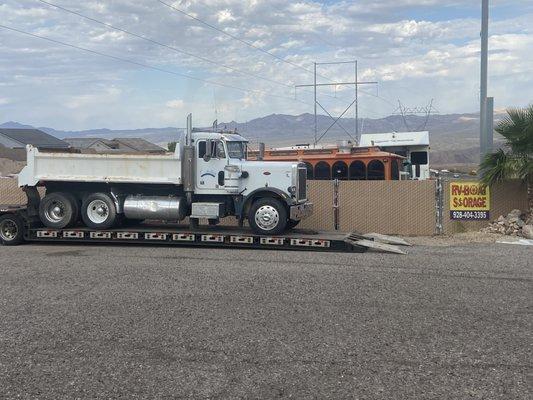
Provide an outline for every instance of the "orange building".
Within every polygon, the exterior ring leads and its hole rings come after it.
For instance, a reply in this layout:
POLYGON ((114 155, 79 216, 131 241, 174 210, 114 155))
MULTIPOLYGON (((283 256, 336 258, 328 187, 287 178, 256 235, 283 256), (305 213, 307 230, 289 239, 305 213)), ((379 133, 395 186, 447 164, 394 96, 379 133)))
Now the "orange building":
MULTIPOLYGON (((350 145, 330 147, 313 148, 309 146, 304 145, 286 148, 265 150, 264 161, 298 161, 306 163, 308 179, 325 180, 333 179, 350 180, 399 180, 404 157, 392 153, 381 151, 379 147, 354 147, 350 145)), ((248 151, 249 160, 257 160, 259 151, 248 151)))

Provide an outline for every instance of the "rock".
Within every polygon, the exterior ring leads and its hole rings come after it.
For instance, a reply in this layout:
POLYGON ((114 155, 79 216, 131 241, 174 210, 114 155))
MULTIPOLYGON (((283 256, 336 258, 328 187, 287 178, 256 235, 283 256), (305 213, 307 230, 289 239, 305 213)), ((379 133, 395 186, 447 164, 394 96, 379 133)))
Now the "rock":
POLYGON ((521 216, 522 212, 521 210, 515 209, 514 209, 507 215, 507 219, 510 219, 514 217, 519 218, 521 216))
POLYGON ((521 228, 527 224, 521 219, 518 219, 516 222, 517 227, 521 228))
POLYGON ((525 238, 529 239, 533 239, 533 224, 529 225, 525 225, 523 228, 522 226, 522 234, 525 238))
POLYGON ((505 217, 502 215, 500 215, 497 221, 498 222, 505 222, 505 217))

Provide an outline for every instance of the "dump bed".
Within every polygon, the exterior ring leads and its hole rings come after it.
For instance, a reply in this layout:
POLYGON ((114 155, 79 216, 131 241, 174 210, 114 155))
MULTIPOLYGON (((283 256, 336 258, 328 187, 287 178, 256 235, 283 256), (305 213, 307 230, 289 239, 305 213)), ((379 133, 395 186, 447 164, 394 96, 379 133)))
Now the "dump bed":
POLYGON ((89 182, 144 183, 181 184, 181 162, 179 152, 163 154, 86 154, 66 152, 54 152, 41 151, 31 146, 27 146, 27 165, 19 175, 19 186, 34 186, 40 181, 89 182))

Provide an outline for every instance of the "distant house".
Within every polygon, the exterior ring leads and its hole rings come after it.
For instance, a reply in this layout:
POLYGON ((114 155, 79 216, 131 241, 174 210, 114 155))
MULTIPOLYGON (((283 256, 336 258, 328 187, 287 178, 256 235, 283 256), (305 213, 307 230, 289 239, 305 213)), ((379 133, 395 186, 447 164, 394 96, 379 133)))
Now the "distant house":
POLYGON ((0 145, 12 149, 24 149, 29 143, 35 147, 43 149, 62 149, 70 147, 68 143, 44 132, 37 129, 24 129, 0 128, 0 145))
POLYGON ((68 143, 72 148, 83 150, 88 149, 92 149, 98 152, 105 152, 109 151, 116 150, 116 145, 110 140, 99 138, 65 138, 64 141, 68 143))
POLYGON ((117 144, 119 149, 125 151, 138 152, 159 153, 166 152, 166 149, 165 149, 146 140, 141 138, 117 138, 112 141, 117 144))
POLYGON ((74 148, 82 150, 91 149, 95 151, 104 153, 109 152, 138 153, 165 153, 165 149, 141 138, 117 138, 112 140, 100 138, 68 138, 63 139, 74 148))

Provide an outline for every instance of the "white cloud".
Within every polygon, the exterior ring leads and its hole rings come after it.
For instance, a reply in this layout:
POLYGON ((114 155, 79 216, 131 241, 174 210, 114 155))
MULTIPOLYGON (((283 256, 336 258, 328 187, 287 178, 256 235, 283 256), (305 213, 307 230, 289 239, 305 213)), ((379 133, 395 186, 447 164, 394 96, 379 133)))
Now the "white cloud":
MULTIPOLYGON (((391 112, 397 98, 405 99, 411 104, 423 104, 434 97, 441 111, 476 111, 479 81, 479 20, 477 16, 459 14, 436 21, 418 17, 426 11, 434 17, 442 10, 448 14, 465 7, 465 2, 449 0, 347 0, 324 4, 309 0, 228 0, 174 1, 175 6, 302 68, 297 68, 217 32, 157 3, 128 0, 79 2, 62 0, 63 6, 178 49, 207 58, 211 63, 136 38, 39 3, 4 0, 0 6, 3 24, 128 60, 256 91, 248 92, 218 87, 114 60, 0 29, 0 85, 3 98, 10 99, 8 119, 69 129, 103 126, 133 127, 137 124, 158 126, 179 119, 178 114, 192 111, 206 122, 214 119, 214 96, 216 100, 220 120, 245 120, 275 112, 286 113, 312 112, 312 93, 298 89, 295 102, 294 84, 312 83, 313 62, 360 59, 360 79, 380 80, 379 89, 364 87, 361 102, 371 118, 391 112), (265 80, 225 69, 222 64, 266 78, 265 80), (27 107, 31 108, 33 121, 28 121, 27 107)), ((533 41, 531 24, 533 9, 530 1, 494 0, 491 24, 490 90, 500 108, 530 102, 533 41), (499 5, 520 5, 514 15, 498 16, 499 5)), ((319 81, 353 79, 353 69, 349 66, 319 67, 319 81)), ((339 109, 352 94, 352 88, 338 88, 336 100, 333 90, 322 89, 324 105, 339 109)))
POLYGON ((167 102, 166 103, 166 107, 174 109, 183 109, 185 105, 185 103, 183 100, 179 99, 174 99, 176 100, 171 100, 167 102))
POLYGON ((0 97, 0 106, 9 104, 11 102, 10 99, 6 98, 4 98, 0 97))
POLYGON ((226 9, 224 10, 222 10, 217 13, 217 19, 219 23, 223 23, 228 22, 235 21, 235 17, 232 14, 230 10, 226 9))

